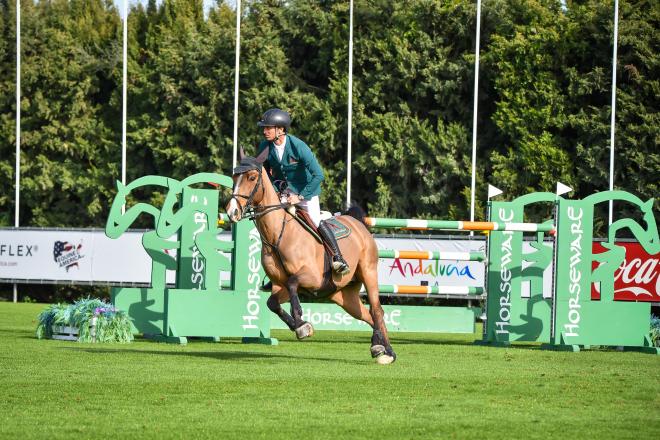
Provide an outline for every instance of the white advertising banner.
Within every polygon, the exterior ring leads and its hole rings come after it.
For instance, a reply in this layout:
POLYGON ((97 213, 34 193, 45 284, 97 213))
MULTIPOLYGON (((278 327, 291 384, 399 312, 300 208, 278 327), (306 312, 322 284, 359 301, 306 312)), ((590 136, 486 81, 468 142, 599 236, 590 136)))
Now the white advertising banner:
MULTIPOLYGON (((442 286, 459 286, 484 287, 485 271, 485 264, 480 261, 432 260, 419 260, 380 258, 378 268, 379 284, 383 285, 442 286)), ((376 242, 379 250, 391 249, 396 250, 455 252, 478 252, 485 253, 486 240, 470 240, 389 238, 377 238, 376 242)))
MULTIPOLYGON (((141 244, 143 231, 127 232, 117 239, 108 239, 102 230, 72 230, 0 229, 0 280, 13 281, 90 283, 127 284, 149 284, 151 276, 151 261, 141 244)), ((174 283, 174 273, 168 273, 168 282, 174 283)))

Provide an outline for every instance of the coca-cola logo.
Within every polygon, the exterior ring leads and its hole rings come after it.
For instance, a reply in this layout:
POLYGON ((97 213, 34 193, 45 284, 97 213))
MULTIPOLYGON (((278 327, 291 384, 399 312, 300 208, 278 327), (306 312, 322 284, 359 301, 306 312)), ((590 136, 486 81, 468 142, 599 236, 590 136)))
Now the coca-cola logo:
POLYGON ((660 277, 658 273, 658 258, 650 258, 644 261, 640 258, 635 258, 628 262, 624 261, 620 268, 615 273, 615 284, 619 279, 627 286, 621 289, 615 289, 615 293, 619 291, 629 291, 636 295, 645 295, 652 296, 660 292, 660 277), (640 286, 647 286, 652 290, 647 290, 646 288, 640 286))
MULTIPOLYGON (((647 254, 639 243, 617 243, 618 246, 622 246, 626 248, 626 257, 622 264, 614 273, 614 300, 647 301, 656 302, 660 301, 660 254, 656 254, 652 256, 647 254)), ((592 299, 598 299, 600 296, 600 285, 594 284, 592 292, 592 299)), ((593 250, 596 253, 605 250, 599 243, 594 243, 593 250)))

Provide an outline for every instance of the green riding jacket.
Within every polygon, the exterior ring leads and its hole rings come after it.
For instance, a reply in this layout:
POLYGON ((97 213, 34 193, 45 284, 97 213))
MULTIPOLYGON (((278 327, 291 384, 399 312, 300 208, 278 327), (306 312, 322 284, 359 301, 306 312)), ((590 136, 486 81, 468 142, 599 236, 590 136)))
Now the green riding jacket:
MULTIPOLYGON (((320 185, 324 178, 324 174, 315 156, 309 147, 305 142, 294 136, 290 135, 286 135, 286 144, 282 158, 282 162, 278 159, 276 150, 273 142, 266 141, 262 141, 259 146, 257 155, 266 148, 270 149, 267 160, 264 165, 273 183, 277 181, 287 181, 289 189, 295 193, 301 195, 305 200, 309 200, 311 197, 320 195, 321 189, 320 185)), ((281 188, 275 185, 277 192, 281 188)))

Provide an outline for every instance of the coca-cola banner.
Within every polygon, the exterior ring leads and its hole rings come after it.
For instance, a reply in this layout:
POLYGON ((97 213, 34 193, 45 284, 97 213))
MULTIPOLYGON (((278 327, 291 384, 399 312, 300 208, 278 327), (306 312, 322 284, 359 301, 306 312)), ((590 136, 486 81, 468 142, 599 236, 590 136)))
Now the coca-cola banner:
MULTIPOLYGON (((648 255, 639 243, 618 242, 617 246, 624 246, 626 250, 625 260, 615 273, 614 288, 614 299, 624 301, 660 302, 660 254, 648 255)), ((600 253, 607 250, 598 242, 594 242, 592 250, 594 254, 600 253)), ((592 285, 591 299, 600 299, 600 294, 597 285, 592 285)), ((596 268, 597 263, 594 263, 592 268, 596 268)))

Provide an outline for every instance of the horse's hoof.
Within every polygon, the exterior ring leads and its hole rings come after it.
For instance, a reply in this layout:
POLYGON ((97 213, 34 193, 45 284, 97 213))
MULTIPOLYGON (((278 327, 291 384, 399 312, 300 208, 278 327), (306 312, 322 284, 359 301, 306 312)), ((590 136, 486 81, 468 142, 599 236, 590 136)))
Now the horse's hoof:
POLYGON ((393 363, 395 361, 395 357, 385 354, 379 355, 381 356, 376 357, 376 362, 381 365, 385 365, 393 363))
POLYGON ((385 365, 393 363, 396 359, 396 356, 391 347, 386 347, 382 345, 374 345, 370 347, 372 358, 375 358, 377 363, 381 365, 385 365))
POLYGON ((386 354, 386 348, 382 345, 372 345, 370 349, 372 358, 377 358, 382 355, 386 354))
POLYGON ((296 329, 295 330, 296 335, 298 340, 300 340, 313 336, 314 332, 313 326, 308 322, 305 322, 305 323, 296 329))

